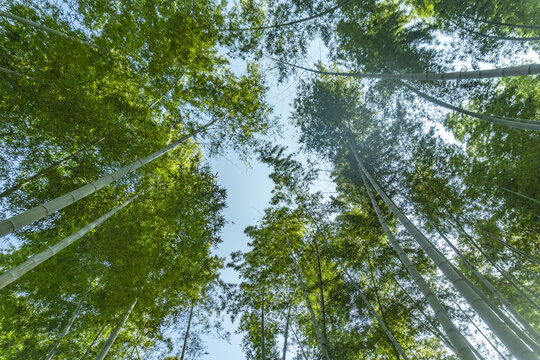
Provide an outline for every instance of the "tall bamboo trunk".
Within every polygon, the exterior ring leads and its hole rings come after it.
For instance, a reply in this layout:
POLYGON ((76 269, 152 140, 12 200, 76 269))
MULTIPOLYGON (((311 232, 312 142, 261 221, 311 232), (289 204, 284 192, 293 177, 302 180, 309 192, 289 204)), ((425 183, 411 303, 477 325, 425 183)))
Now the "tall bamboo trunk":
POLYGON ((304 359, 305 360, 309 360, 309 359, 299 338, 295 330, 294 331, 294 327, 291 326, 291 331, 293 334, 294 338, 295 338, 298 345, 299 346, 304 359))
POLYGON ((374 196, 363 173, 362 178, 370 199, 379 221, 392 247, 418 287, 429 304, 443 328, 456 352, 456 354, 460 359, 473 360, 477 359, 471 345, 453 323, 444 307, 438 298, 434 293, 398 242, 384 220, 374 196))
POLYGON ((33 256, 21 264, 10 270, 0 275, 0 289, 15 281, 36 267, 73 243, 82 237, 87 233, 100 225, 117 212, 129 204, 129 203, 138 196, 135 196, 130 199, 94 221, 90 223, 73 234, 61 240, 57 243, 43 251, 33 256))
POLYGON ((523 251, 508 243, 500 239, 481 227, 479 227, 480 231, 481 231, 488 236, 494 240, 510 249, 514 252, 518 254, 532 262, 538 265, 540 265, 540 260, 523 251))
POLYGON ((286 360, 287 349, 288 345, 288 336, 290 319, 292 304, 292 300, 289 304, 286 320, 286 323, 284 335, 284 342, 283 349, 282 360, 286 360))
POLYGON ((318 269, 318 284, 320 296, 321 312, 321 340, 322 360, 328 360, 328 346, 326 326, 326 317, 324 296, 322 271, 321 267, 320 256, 318 246, 316 239, 314 239, 314 242, 316 253, 318 269))
POLYGON ((264 308, 264 291, 261 306, 261 360, 266 360, 265 337, 265 327, 264 308))
MULTIPOLYGON (((504 241, 495 236, 491 233, 483 228, 483 227, 479 225, 477 221, 475 225, 470 219, 465 219, 464 223, 470 226, 476 226, 482 232, 494 240, 505 246, 514 252, 534 263, 540 266, 540 260, 539 260, 527 253, 504 241)), ((467 233, 464 228, 462 222, 462 218, 458 215, 453 214, 447 207, 443 205, 443 208, 453 220, 457 227, 460 232, 465 236, 470 239, 473 237, 467 233)), ((428 187, 431 191, 433 195, 439 199, 439 200, 444 202, 444 199, 442 199, 426 178, 422 174, 423 181, 428 187)))
POLYGON ((448 339, 440 330, 436 324, 432 321, 431 317, 426 314, 422 307, 407 291, 399 282, 395 275, 393 278, 400 289, 404 292, 407 297, 412 303, 414 308, 416 308, 423 316, 433 329, 427 328, 430 333, 435 336, 443 343, 453 352, 456 353, 455 349, 448 339))
POLYGON ((137 298, 136 297, 125 311, 123 315, 120 324, 110 333, 109 337, 104 345, 94 360, 103 360, 106 356, 120 333, 127 320, 129 316, 133 310, 137 302, 137 298))
POLYGON ((482 114, 470 111, 444 102, 424 93, 417 89, 405 83, 400 81, 400 84, 404 86, 422 98, 432 103, 453 111, 455 111, 472 117, 508 127, 529 130, 540 131, 540 120, 530 120, 497 116, 482 114))
POLYGON ((73 36, 68 35, 62 32, 58 31, 24 18, 20 17, 19 16, 2 11, 0 11, 0 16, 2 16, 18 22, 47 32, 55 35, 63 37, 75 42, 92 47, 93 48, 108 52, 112 51, 105 48, 84 40, 79 39, 73 36))
POLYGON ((191 325, 193 312, 194 306, 194 304, 192 304, 190 308, 190 310, 186 332, 184 339, 180 360, 184 360, 185 352, 187 348, 187 344, 191 325))
POLYGON ((47 173, 53 170, 62 165, 74 157, 81 152, 90 148, 96 145, 105 139, 105 137, 103 137, 86 147, 78 150, 58 161, 54 163, 48 167, 38 172, 32 176, 24 180, 18 184, 0 193, 0 199, 7 196, 11 195, 13 192, 17 191, 27 185, 31 182, 41 177, 47 173))
POLYGON ((296 272, 297 278, 301 286, 304 296, 308 310, 310 314, 313 325, 316 332, 317 337, 321 350, 321 354, 323 354, 322 337, 320 329, 315 315, 304 283, 301 274, 300 270, 293 252, 289 241, 288 236, 284 230, 284 232, 287 243, 296 272))
POLYGON ((83 295, 79 301, 77 307, 68 321, 54 345, 51 348, 45 358, 45 360, 49 360, 52 359, 64 337, 68 334, 70 329, 74 322, 74 321, 82 308, 85 300, 91 288, 91 284, 89 284, 83 295))
POLYGON ((107 327, 107 323, 106 325, 104 325, 96 335, 90 344, 81 357, 78 358, 78 360, 85 360, 87 359, 87 355, 98 340, 105 331, 107 327))
POLYGON ((350 77, 374 79, 401 80, 415 80, 420 81, 443 80, 478 79, 523 76, 540 74, 540 64, 532 64, 494 69, 441 73, 423 73, 401 74, 384 74, 362 73, 336 72, 332 72, 322 71, 301 66, 274 59, 274 61, 302 70, 323 75, 346 76, 350 77))
POLYGON ((490 281, 483 276, 477 269, 464 255, 459 249, 455 247, 452 243, 446 236, 431 220, 427 219, 428 223, 436 230, 446 243, 463 261, 470 270, 488 289, 501 303, 510 313, 524 329, 527 333, 526 335, 519 330, 512 327, 512 330, 522 337, 527 344, 532 347, 535 351, 540 353, 540 348, 538 348, 540 337, 532 327, 519 313, 507 299, 492 285, 490 281), (529 336, 532 343, 527 339, 529 336))
POLYGON ((507 360, 507 359, 498 349, 491 341, 475 322, 464 310, 455 300, 453 302, 460 311, 467 319, 476 329, 482 336, 486 341, 498 354, 503 360, 507 360))
POLYGON ((395 338, 387 327, 385 323, 372 306, 369 301, 365 296, 361 288, 357 283, 351 276, 341 263, 340 266, 345 275, 349 278, 349 280, 357 290, 362 300, 371 313, 376 319, 379 324, 393 345, 399 352, 404 359, 405 360, 410 360, 395 338))
POLYGON ((228 113, 176 141, 144 158, 135 161, 119 170, 104 176, 93 182, 68 193, 48 202, 7 219, 0 222, 0 237, 7 235, 22 227, 48 216, 55 212, 64 208, 112 183, 169 152, 192 137, 205 130, 215 123, 228 115, 228 113))
POLYGON ((463 279, 455 270, 449 261, 437 251, 431 243, 397 207, 380 187, 365 168, 359 158, 357 153, 350 147, 357 162, 359 170, 364 174, 386 204, 420 246, 435 263, 445 276, 467 301, 499 339, 516 358, 526 360, 537 360, 538 358, 524 342, 502 321, 482 298, 477 293, 472 286, 475 286, 463 279))
MULTIPOLYGON (((538 345, 532 337, 530 337, 520 328, 500 309, 475 285, 468 279, 466 277, 458 268, 451 264, 455 271, 477 294, 491 309, 501 320, 505 324, 525 343, 532 349, 534 353, 540 355, 540 349, 538 345)), ((444 256, 440 251, 441 256, 444 256)))
MULTIPOLYGON (((375 292, 377 303, 379 307, 381 313, 382 319, 387 327, 388 328, 389 328, 388 321, 387 321, 385 313, 384 308, 380 299, 379 294, 378 288, 373 271, 371 260, 369 253, 367 250, 368 264, 371 278, 375 292)), ((396 359, 400 360, 400 355, 397 349, 393 343, 391 341, 391 345, 396 355, 396 359)))
POLYGON ((521 285, 524 289, 535 297, 538 297, 538 295, 527 288, 513 276, 496 263, 496 261, 489 256, 489 255, 475 240, 475 239, 466 232, 458 222, 458 227, 468 240, 471 245, 483 255, 486 260, 513 286, 530 304, 538 310, 540 310, 540 306, 528 295, 518 286, 521 285))
MULTIPOLYGON (((540 349, 538 346, 540 343, 540 336, 520 314, 513 306, 477 269, 451 241, 447 237, 436 224, 434 224, 424 213, 424 216, 427 221, 439 234, 450 248, 463 260, 465 264, 471 271, 490 291, 510 313, 523 328, 526 333, 521 330, 516 328, 512 321, 499 311, 497 314, 502 319, 511 326, 512 330, 524 340, 535 352, 540 353, 540 349)), ((403 197, 409 202, 417 212, 421 213, 415 204, 406 196, 403 197)), ((495 312, 498 308, 488 299, 490 305, 495 312)), ((451 212, 444 206, 442 207, 452 216, 451 212)), ((466 231, 460 226, 457 227, 464 232, 466 231)), ((426 182, 426 183, 431 190, 431 186, 426 182)), ((440 196, 436 195, 440 201, 440 196)), ((483 253, 482 249, 479 250, 483 253)))

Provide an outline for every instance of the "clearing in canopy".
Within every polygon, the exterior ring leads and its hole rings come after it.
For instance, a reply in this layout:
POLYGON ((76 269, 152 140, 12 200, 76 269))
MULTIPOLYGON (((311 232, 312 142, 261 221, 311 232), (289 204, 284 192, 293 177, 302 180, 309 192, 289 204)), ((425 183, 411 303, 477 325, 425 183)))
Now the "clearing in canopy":
POLYGON ((540 7, 537 0, 177 0, 0 0, 0 360, 39 359, 114 359, 185 360, 229 358, 235 353, 251 360, 462 359, 540 360, 540 7), (247 176, 235 170, 255 164, 252 173, 269 172, 270 190, 254 180, 248 185, 267 201, 264 210, 251 206, 236 216, 247 224, 243 238, 230 235, 231 218, 226 214, 231 203, 257 201, 227 195, 229 187, 214 166, 229 160, 226 177, 247 176))

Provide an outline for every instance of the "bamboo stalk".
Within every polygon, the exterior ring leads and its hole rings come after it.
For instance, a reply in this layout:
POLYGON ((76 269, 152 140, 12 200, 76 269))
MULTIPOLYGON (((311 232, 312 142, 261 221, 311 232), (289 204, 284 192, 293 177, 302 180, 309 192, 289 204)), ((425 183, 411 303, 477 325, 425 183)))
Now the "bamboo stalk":
POLYGON ((58 253, 79 239, 92 230, 100 225, 117 212, 129 204, 129 203, 138 196, 135 196, 118 206, 104 215, 80 229, 76 232, 43 251, 31 257, 23 263, 8 271, 0 275, 0 289, 15 281, 42 263, 58 253))
POLYGON ((4 236, 45 217, 70 205, 83 198, 96 192, 102 188, 116 181, 146 164, 149 163, 167 153, 197 134, 205 130, 215 123, 229 115, 227 114, 203 126, 198 129, 165 147, 118 170, 102 177, 95 181, 70 192, 46 203, 38 206, 0 222, 0 237, 4 236))

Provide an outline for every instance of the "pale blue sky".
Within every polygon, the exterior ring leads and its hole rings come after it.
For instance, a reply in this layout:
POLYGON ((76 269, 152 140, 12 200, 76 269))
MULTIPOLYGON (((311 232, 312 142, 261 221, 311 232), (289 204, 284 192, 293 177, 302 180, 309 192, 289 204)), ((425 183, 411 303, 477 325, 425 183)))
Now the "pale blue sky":
MULTIPOLYGON (((227 208, 223 211, 228 223, 224 228, 222 235, 223 242, 215 253, 220 256, 230 260, 230 254, 235 251, 248 251, 248 239, 244 234, 244 230, 247 226, 257 224, 269 202, 273 185, 272 181, 268 177, 270 170, 267 166, 259 162, 254 158, 247 164, 238 159, 237 154, 231 152, 208 159, 213 173, 217 173, 217 179, 219 184, 227 189, 227 208)), ((283 126, 283 135, 278 139, 268 139, 278 144, 286 146, 292 151, 298 149, 296 129, 289 124, 289 119, 299 77, 292 77, 284 84, 277 84, 277 75, 266 71, 269 88, 268 100, 274 111, 273 115, 279 116, 280 122, 283 126)), ((241 347, 242 334, 234 334, 238 324, 232 324, 228 316, 223 326, 232 333, 230 343, 210 337, 205 339, 208 354, 201 358, 205 360, 246 359, 241 347)), ((319 48, 318 40, 310 49, 311 59, 306 61, 311 65, 314 61, 313 56, 319 57, 327 52, 319 48)), ((222 275, 223 280, 230 282, 238 282, 238 275, 231 269, 223 269, 222 275)), ((245 63, 240 61, 232 61, 232 68, 239 74, 245 70, 245 63)), ((272 65, 268 63, 264 66, 268 68, 272 65)))

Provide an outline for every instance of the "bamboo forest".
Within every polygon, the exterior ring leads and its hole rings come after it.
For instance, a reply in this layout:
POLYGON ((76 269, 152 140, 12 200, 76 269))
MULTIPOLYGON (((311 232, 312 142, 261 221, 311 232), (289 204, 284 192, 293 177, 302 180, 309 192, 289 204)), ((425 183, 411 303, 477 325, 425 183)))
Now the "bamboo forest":
POLYGON ((203 360, 216 359, 279 360, 442 359, 540 360, 540 0, 0 0, 0 360, 53 359, 203 360), (238 220, 243 225, 235 236, 229 230, 238 220), (240 212, 231 210, 238 200, 246 204, 240 212), (227 182, 224 175, 241 174, 227 182))

